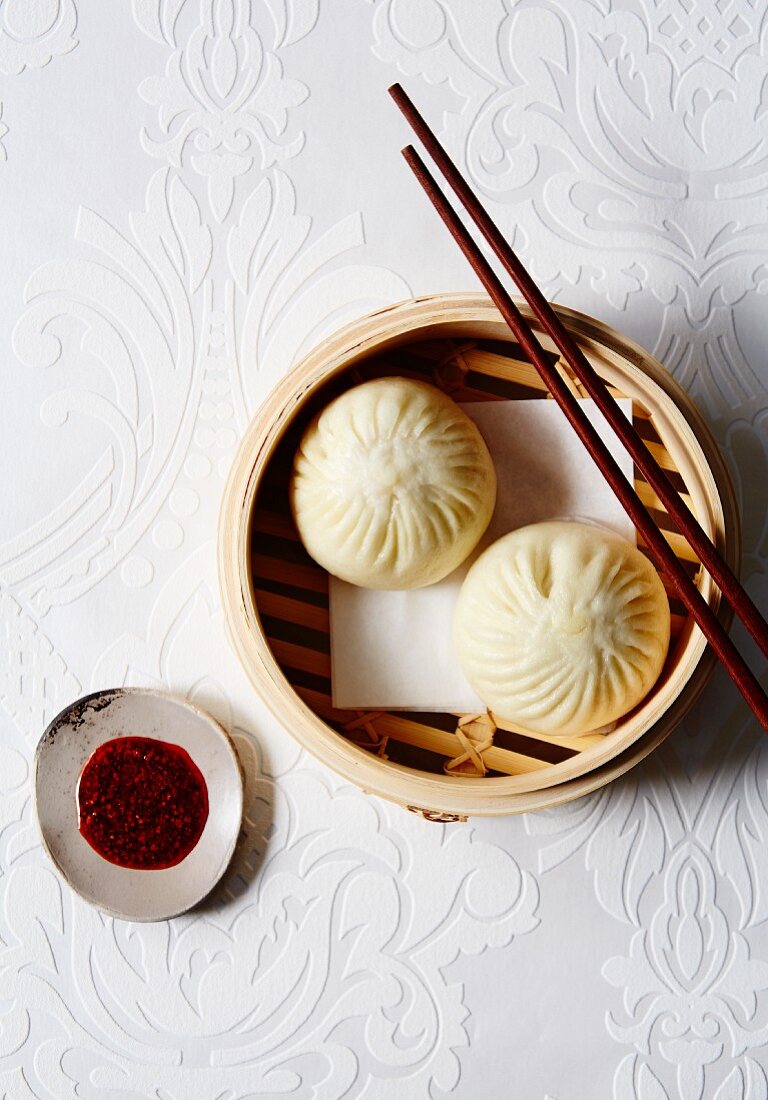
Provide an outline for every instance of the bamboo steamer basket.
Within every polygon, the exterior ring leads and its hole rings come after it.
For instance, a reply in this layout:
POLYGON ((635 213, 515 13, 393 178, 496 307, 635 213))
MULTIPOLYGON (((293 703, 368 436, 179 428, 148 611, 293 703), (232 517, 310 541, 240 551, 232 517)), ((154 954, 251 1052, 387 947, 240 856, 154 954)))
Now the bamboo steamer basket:
MULTIPOLYGON (((254 685, 286 729, 318 759, 353 783, 436 821, 521 812, 556 805, 604 785, 636 764, 675 728, 709 680, 716 659, 684 607, 671 594, 672 640, 666 665, 653 691, 609 732, 567 738, 533 734, 487 716, 339 711, 331 703, 327 573, 306 555, 289 514, 287 489, 291 460, 302 431, 313 415, 337 394, 367 378, 397 373, 430 380, 460 401, 548 397, 542 381, 523 357, 494 305, 482 294, 442 294, 406 301, 351 324, 318 345, 274 390, 246 430, 225 488, 219 527, 219 575, 228 629, 237 652, 254 685)), ((631 341, 592 318, 558 306, 558 312, 591 362, 616 395, 632 398, 634 424, 730 567, 739 570, 740 532, 734 491, 718 448, 694 405, 657 360, 631 341)), ((706 599, 727 627, 732 617, 718 590, 670 521, 656 495, 635 470, 635 488, 706 599)), ((577 396, 584 392, 524 304, 518 304, 577 396)))

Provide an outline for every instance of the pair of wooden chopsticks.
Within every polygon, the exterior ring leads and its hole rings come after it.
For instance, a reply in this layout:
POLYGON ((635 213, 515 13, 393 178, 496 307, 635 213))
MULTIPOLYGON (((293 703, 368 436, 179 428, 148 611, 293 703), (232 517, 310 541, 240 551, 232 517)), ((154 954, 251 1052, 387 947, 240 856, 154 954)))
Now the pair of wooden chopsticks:
MULTIPOLYGON (((531 362, 599 468, 646 544, 649 554, 691 614, 755 714, 764 730, 768 733, 768 698, 703 596, 683 568, 661 532, 555 367, 550 362, 532 330, 414 148, 408 145, 402 152, 412 171, 502 315, 527 358, 531 362)), ((675 523, 764 654, 768 657, 768 624, 679 495, 615 400, 458 170, 414 104, 398 83, 389 88, 390 94, 493 252, 514 281, 537 319, 600 410, 675 523)))

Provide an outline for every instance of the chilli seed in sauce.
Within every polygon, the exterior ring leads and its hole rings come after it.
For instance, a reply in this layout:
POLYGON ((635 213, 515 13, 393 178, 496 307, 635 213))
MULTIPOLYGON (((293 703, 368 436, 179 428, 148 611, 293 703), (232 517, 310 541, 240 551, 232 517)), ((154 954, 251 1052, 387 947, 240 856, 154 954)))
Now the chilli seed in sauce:
POLYGON ((180 746, 156 739, 136 736, 126 736, 110 740, 94 750, 81 772, 77 792, 79 830, 91 847, 106 860, 122 867, 141 870, 157 870, 171 867, 181 862, 198 843, 208 816, 208 794, 204 777, 188 753, 180 746))

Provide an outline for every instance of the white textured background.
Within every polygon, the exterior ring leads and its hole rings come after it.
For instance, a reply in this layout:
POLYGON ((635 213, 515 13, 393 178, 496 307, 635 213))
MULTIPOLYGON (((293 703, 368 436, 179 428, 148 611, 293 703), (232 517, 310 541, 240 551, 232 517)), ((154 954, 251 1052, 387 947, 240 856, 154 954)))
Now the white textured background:
POLYGON ((207 1100, 461 1097, 465 1100, 764 1100, 768 1091, 768 752, 725 677, 718 676, 691 718, 649 762, 605 791, 552 814, 450 827, 431 825, 346 787, 297 749, 256 701, 225 640, 214 569, 215 518, 224 477, 238 437, 256 405, 300 353, 343 321, 410 294, 475 285, 397 156, 406 133, 384 90, 397 77, 413 93, 553 297, 602 317, 653 349, 695 397, 727 452, 745 515, 745 572, 752 593, 766 606, 768 209, 768 12, 760 0, 137 0, 0 0, 0 700, 0 1097, 16 1100, 207 1100), (250 772, 246 839, 222 888, 204 910, 166 925, 134 926, 100 917, 61 886, 42 854, 31 823, 28 762, 45 721, 79 692, 117 683, 166 685, 204 703, 234 732, 250 772))

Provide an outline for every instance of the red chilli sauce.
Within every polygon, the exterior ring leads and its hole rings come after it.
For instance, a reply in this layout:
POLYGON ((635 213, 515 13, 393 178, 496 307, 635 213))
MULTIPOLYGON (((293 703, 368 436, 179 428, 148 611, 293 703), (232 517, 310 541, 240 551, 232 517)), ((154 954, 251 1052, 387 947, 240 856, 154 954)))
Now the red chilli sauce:
POLYGON ((81 773, 77 790, 79 830, 90 846, 104 859, 121 867, 139 870, 158 870, 176 866, 193 850, 202 834, 209 812, 207 787, 203 775, 187 752, 180 746, 156 739, 137 736, 126 736, 109 740, 93 751, 81 773))

